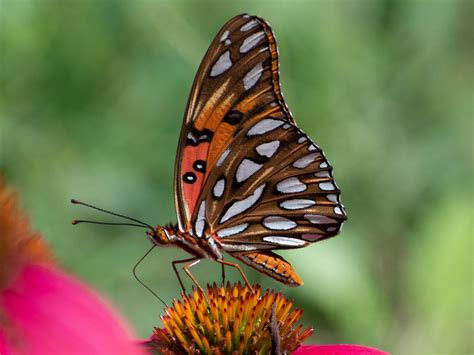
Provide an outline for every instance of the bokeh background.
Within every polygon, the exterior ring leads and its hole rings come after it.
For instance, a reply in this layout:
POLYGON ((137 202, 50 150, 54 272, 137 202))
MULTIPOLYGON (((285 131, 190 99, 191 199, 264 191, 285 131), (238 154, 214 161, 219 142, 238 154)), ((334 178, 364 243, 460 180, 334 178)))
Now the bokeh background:
MULTIPOLYGON (((227 20, 242 11, 263 16, 273 26, 280 48, 282 89, 298 124, 322 146, 335 169, 335 176, 350 218, 340 236, 304 249, 284 252, 306 284, 293 290, 246 268, 251 281, 283 291, 305 310, 303 324, 315 327, 314 343, 361 343, 400 353, 469 353, 473 351, 472 185, 474 5, 469 1, 238 1, 184 1, 0 0, 0 172, 19 193, 36 229, 42 232, 62 265, 104 293, 130 320, 142 338, 150 334, 153 325, 160 325, 161 304, 133 279, 132 267, 150 246, 142 229, 69 224, 73 218, 114 219, 68 203, 71 196, 156 224, 176 221, 173 199, 173 171, 177 141, 188 94, 198 65, 214 35, 227 20)), ((177 249, 154 250, 138 271, 144 281, 168 301, 177 296, 180 289, 169 263, 186 255, 177 249)), ((193 270, 201 283, 219 280, 219 266, 206 260, 193 270)), ((229 272, 232 281, 240 278, 229 272)))

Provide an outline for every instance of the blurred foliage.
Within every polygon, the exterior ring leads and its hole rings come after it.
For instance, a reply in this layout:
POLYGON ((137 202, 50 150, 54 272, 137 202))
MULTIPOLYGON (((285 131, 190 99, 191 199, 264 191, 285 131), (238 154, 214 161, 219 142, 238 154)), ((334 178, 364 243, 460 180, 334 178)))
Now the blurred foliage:
MULTIPOLYGON (((176 221, 173 200, 173 171, 176 145, 187 97, 199 62, 216 32, 228 19, 241 12, 258 14, 270 22, 279 41, 282 86, 288 103, 300 126, 322 146, 334 167, 349 217, 341 236, 308 248, 283 253, 305 281, 305 286, 293 290, 246 268, 251 280, 287 293, 305 310, 303 322, 316 328, 314 342, 361 343, 400 353, 471 353, 473 326, 472 232, 473 46, 473 2, 452 0, 318 1, 184 1, 0 0, 0 171, 19 192, 34 225, 45 235, 62 264, 107 295, 130 318, 142 337, 150 334, 162 307, 131 275, 131 268, 150 246, 142 230, 88 225, 72 227, 69 220, 79 217, 103 220, 107 217, 68 203, 72 196, 155 224, 176 221)), ((156 250, 144 262, 139 272, 144 281, 169 301, 179 293, 179 287, 169 262, 185 255, 179 250, 156 250)), ((193 272, 202 283, 219 280, 219 266, 205 260, 193 272)), ((239 276, 229 271, 233 280, 239 276)))

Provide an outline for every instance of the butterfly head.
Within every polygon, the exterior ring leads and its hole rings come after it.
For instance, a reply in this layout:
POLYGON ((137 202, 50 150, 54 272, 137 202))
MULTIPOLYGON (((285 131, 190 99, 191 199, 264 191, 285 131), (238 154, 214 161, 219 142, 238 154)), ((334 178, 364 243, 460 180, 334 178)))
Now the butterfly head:
POLYGON ((163 226, 157 225, 156 227, 149 230, 146 233, 153 243, 159 245, 165 245, 171 243, 175 234, 174 229, 172 226, 163 226))

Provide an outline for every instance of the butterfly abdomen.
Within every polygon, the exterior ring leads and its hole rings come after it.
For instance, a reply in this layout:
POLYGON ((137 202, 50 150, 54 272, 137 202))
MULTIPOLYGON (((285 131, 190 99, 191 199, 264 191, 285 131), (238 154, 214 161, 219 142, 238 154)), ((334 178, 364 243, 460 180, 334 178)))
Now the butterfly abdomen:
POLYGON ((279 281, 289 286, 293 286, 294 287, 303 285, 303 281, 296 273, 289 262, 288 262, 280 256, 270 251, 259 251, 261 252, 242 253, 231 254, 239 260, 261 272, 266 274, 279 281))

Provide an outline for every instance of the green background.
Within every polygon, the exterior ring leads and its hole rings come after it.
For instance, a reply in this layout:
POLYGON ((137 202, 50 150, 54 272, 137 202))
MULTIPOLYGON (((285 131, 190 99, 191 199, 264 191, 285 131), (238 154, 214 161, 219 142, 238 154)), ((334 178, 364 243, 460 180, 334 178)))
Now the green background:
MULTIPOLYGON (((246 268, 250 280, 284 292, 304 309, 303 323, 316 329, 312 343, 361 343, 400 353, 460 353, 473 351, 472 340, 472 183, 474 2, 464 1, 244 1, 232 4, 226 1, 51 1, 1 0, 0 11, 0 171, 18 192, 35 228, 42 232, 62 265, 106 295, 133 324, 142 338, 150 334, 153 325, 160 325, 161 305, 133 279, 131 268, 151 245, 141 229, 87 225, 70 226, 73 218, 112 220, 106 216, 68 203, 71 196, 157 225, 176 221, 173 199, 173 174, 176 146, 184 109, 196 69, 213 36, 228 19, 242 12, 260 15, 271 23, 280 47, 282 91, 299 125, 324 149, 333 167, 349 217, 341 236, 306 248, 283 253, 306 283, 293 290, 246 268)), ((180 290, 169 262, 187 255, 176 249, 159 249, 145 260, 139 272, 145 282, 169 302, 180 290)), ((202 284, 219 280, 219 265, 205 260, 193 272, 202 284)))

